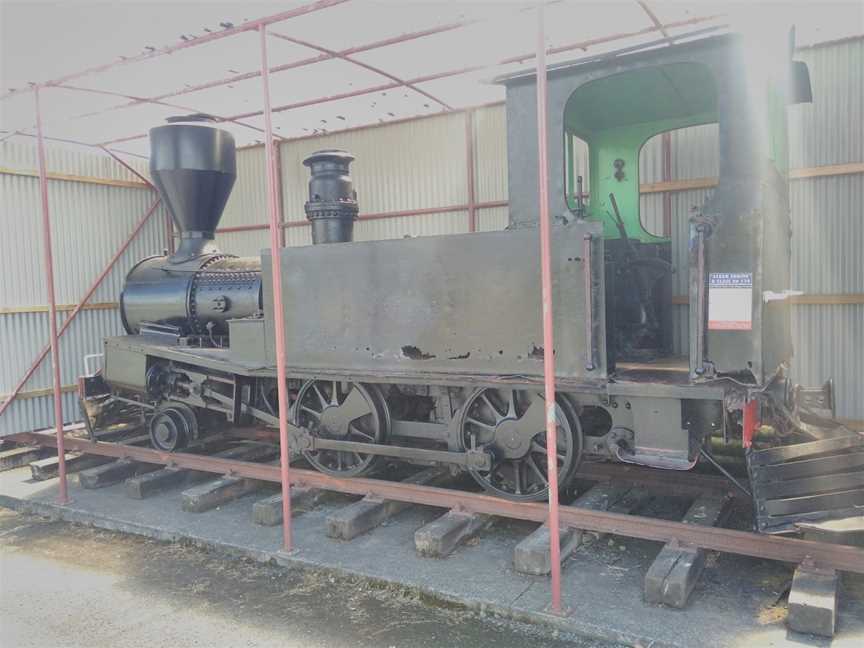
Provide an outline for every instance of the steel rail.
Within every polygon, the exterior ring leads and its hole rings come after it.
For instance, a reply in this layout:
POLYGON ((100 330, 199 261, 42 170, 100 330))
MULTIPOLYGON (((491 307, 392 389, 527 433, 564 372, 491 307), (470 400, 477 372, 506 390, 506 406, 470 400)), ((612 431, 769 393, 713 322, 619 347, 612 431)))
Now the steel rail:
MULTIPOLYGON (((680 522, 564 506, 560 506, 560 515, 563 526, 660 542, 672 542, 710 550, 798 564, 808 558, 818 565, 843 571, 864 574, 864 549, 848 545, 838 545, 715 527, 706 528, 680 522)), ((295 485, 437 507, 462 510, 542 523, 547 521, 547 507, 545 503, 514 502, 490 495, 366 478, 339 478, 313 471, 294 468, 291 472, 290 482, 295 485)), ((183 453, 167 453, 149 448, 67 437, 66 445, 69 450, 211 473, 279 483, 281 479, 280 466, 183 453)), ((56 447, 56 438, 49 432, 29 432, 7 437, 14 441, 56 447)))
POLYGON ((675 471, 673 475, 667 470, 651 468, 629 464, 606 462, 593 462, 583 461, 577 468, 573 478, 594 481, 612 481, 644 485, 648 489, 655 488, 671 495, 688 494, 709 491, 731 495, 736 499, 749 502, 751 498, 745 498, 739 491, 735 490, 726 478, 718 475, 699 473, 691 471, 675 471))

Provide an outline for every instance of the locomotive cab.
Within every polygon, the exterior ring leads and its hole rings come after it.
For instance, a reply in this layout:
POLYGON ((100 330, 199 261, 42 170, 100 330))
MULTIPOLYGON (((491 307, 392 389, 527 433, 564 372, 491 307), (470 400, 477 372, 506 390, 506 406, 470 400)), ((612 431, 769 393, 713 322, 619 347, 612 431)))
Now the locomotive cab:
POLYGON ((717 89, 709 70, 700 63, 669 63, 647 68, 621 72, 585 83, 574 90, 564 105, 565 174, 564 185, 567 209, 576 218, 603 223, 605 245, 607 365, 613 370, 620 365, 631 369, 654 364, 688 369, 687 357, 673 358, 673 287, 679 265, 686 265, 687 259, 678 254, 681 242, 677 229, 657 234, 647 228, 640 209, 640 151, 653 136, 664 132, 717 121, 717 89))
MULTIPOLYGON (((805 92, 788 92, 801 64, 791 65, 788 57, 763 58, 762 65, 745 65, 748 43, 740 36, 726 35, 624 55, 616 53, 548 68, 550 213, 562 222, 599 223, 603 229, 605 302, 605 360, 609 375, 646 382, 656 381, 658 367, 682 383, 720 375, 736 376, 753 385, 771 379, 792 356, 788 303, 783 300, 763 302, 763 294, 786 295, 790 289, 786 107, 805 92), (651 138, 667 131, 718 123, 718 183, 704 204, 696 206, 688 221, 676 223, 666 231, 647 228, 640 207, 640 151, 651 138)), ((536 81, 532 71, 501 78, 507 89, 508 153, 511 228, 537 225, 536 81)))

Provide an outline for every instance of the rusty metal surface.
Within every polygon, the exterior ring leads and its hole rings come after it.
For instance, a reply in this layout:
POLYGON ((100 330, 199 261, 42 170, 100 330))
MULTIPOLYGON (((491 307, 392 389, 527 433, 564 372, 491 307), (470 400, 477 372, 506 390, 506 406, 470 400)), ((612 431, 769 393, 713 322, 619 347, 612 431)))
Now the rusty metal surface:
POLYGON ((734 488, 732 484, 724 477, 688 471, 670 471, 633 465, 605 462, 582 462, 574 474, 574 479, 601 480, 614 480, 620 482, 640 484, 648 488, 655 487, 670 495, 693 494, 698 492, 713 491, 719 493, 728 493, 743 501, 750 502, 750 499, 734 488))
MULTIPOLYGON (((864 573, 864 549, 720 528, 701 528, 679 522, 562 506, 560 510, 561 523, 575 528, 663 542, 672 541, 706 549, 767 559, 798 563, 809 557, 818 564, 843 571, 864 573)), ((543 523, 548 515, 546 503, 513 502, 488 495, 365 478, 340 479, 313 471, 294 469, 291 474, 291 484, 432 506, 457 509, 543 523)), ((70 450, 221 474, 228 474, 277 483, 281 480, 279 466, 252 463, 184 453, 166 453, 146 448, 94 442, 67 436, 66 447, 70 450)), ((56 439, 49 433, 25 433, 15 437, 16 441, 55 447, 56 439)))

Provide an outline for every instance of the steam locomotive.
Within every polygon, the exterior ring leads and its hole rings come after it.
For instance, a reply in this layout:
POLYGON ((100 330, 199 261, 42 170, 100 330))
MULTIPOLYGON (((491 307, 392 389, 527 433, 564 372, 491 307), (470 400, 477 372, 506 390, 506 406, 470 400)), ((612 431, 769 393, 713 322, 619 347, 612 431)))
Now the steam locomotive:
POLYGON ((555 353, 558 476, 562 487, 569 483, 581 461, 612 461, 688 471, 710 454, 711 441, 745 445, 760 531, 788 531, 801 520, 848 516, 864 503, 861 474, 843 460, 863 439, 833 421, 833 390, 792 387, 786 373, 792 353, 789 305, 790 258, 785 113, 788 104, 809 100, 806 65, 788 61, 777 74, 754 80, 737 36, 722 36, 632 53, 617 53, 549 68, 549 162, 555 349, 543 349, 540 305, 535 77, 528 72, 500 79, 506 87, 510 226, 504 231, 352 243, 352 230, 359 211, 347 151, 321 150, 303 161, 311 172, 305 212, 311 224, 313 245, 241 259, 216 249, 213 236, 237 175, 232 135, 197 115, 151 129, 151 176, 181 235, 176 253, 145 258, 130 270, 120 298, 124 336, 105 339, 103 369, 83 380, 82 400, 90 424, 97 427, 132 409, 144 420, 154 448, 179 451, 214 427, 278 424, 271 266, 276 263, 282 280, 292 448, 320 472, 347 477, 369 474, 384 460, 447 465, 469 473, 488 492, 514 500, 541 500, 548 495, 548 471, 542 379, 544 353, 555 353), (719 185, 682 234, 664 238, 647 232, 640 221, 638 155, 644 141, 661 131, 719 122, 719 185), (688 276, 687 357, 673 355, 673 280, 688 276), (574 140, 590 145, 589 166, 581 175, 574 171, 574 140))

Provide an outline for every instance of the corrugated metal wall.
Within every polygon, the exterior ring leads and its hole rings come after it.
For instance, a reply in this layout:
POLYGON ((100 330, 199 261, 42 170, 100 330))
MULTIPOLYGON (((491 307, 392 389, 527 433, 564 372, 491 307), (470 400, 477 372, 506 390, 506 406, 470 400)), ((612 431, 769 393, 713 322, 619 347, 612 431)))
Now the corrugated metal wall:
MULTIPOLYGON (((809 295, 864 295, 864 175, 858 174, 802 178, 791 181, 790 196, 792 227, 792 287, 809 295)), ((864 38, 801 50, 796 58, 809 63, 814 102, 789 107, 790 149, 790 168, 795 169, 864 162, 864 38)), ((817 386, 830 377, 835 378, 839 417, 859 421, 864 420, 864 381, 861 370, 864 365, 864 304, 796 304, 793 308, 792 330, 795 349, 792 379, 804 385, 817 386)), ((717 177, 717 125, 708 125, 671 132, 671 180, 717 177)), ((678 239, 672 260, 678 270, 673 290, 675 295, 687 295, 687 223, 692 208, 703 204, 710 191, 703 189, 674 192, 671 203, 672 240, 678 239)), ((644 184, 663 181, 662 137, 657 136, 644 145, 640 161, 640 179, 644 184)), ((662 233, 663 197, 659 192, 641 196, 642 220, 649 232, 662 233)), ((687 353, 687 305, 675 305, 676 352, 687 353)))
MULTIPOLYGON (((792 225, 792 264, 793 286, 809 294, 864 294, 864 173, 839 176, 797 179, 791 183, 792 225)), ((802 50, 797 57, 809 64, 814 102, 790 108, 790 168, 796 168, 864 162, 864 38, 833 45, 802 50)), ((844 304, 840 305, 797 305, 793 311, 793 339, 796 345, 795 378, 802 384, 817 385, 833 375, 837 390, 838 416, 861 421, 864 417, 864 304, 844 304)))
MULTIPOLYGON (((361 221, 355 225, 355 239, 364 240, 468 232, 468 202, 466 118, 473 121, 475 200, 479 205, 507 201, 505 110, 501 105, 284 143, 280 147, 284 212, 288 245, 308 245, 312 241, 303 214, 308 172, 301 162, 308 153, 325 148, 345 148, 358 157, 353 169, 362 215, 440 208, 441 212, 361 221)), ((864 217, 864 174, 796 180, 792 182, 793 252, 793 285, 809 294, 864 293, 864 217)), ((797 168, 864 161, 864 39, 801 51, 799 57, 810 64, 815 103, 790 108, 791 166, 797 168)), ((150 191, 51 182, 60 303, 73 303, 149 204, 150 191)), ((832 375, 838 386, 839 416, 864 421, 864 384, 859 372, 864 363, 864 305, 842 305, 800 305, 794 306, 795 378, 813 386, 832 375)), ((1 286, 2 305, 43 304, 37 183, 33 178, 2 176, 2 213, 4 233, 0 271, 20 279, 1 286)), ((267 223, 264 153, 261 147, 238 151, 238 178, 220 228, 242 228, 267 223)), ((47 317, 43 314, 0 315, 0 347, 8 360, 0 369, 0 392, 7 393, 47 339, 47 317)), ((671 133, 671 180, 713 177, 717 174, 716 126, 706 126, 671 133)), ((83 354, 100 349, 100 337, 120 331, 115 311, 86 311, 63 338, 63 383, 70 384, 79 371, 83 354)), ((123 274, 135 258, 160 251, 165 245, 162 215, 155 215, 93 301, 116 301, 123 274)), ((126 179, 129 175, 110 159, 55 149, 49 155, 50 171, 126 179)), ((50 397, 17 402, 0 421, 0 433, 50 424, 50 397)), ((678 241, 685 242, 691 208, 704 203, 708 189, 671 193, 671 228, 678 241)), ((266 229, 219 233, 218 242, 223 249, 239 255, 256 255, 269 243, 266 229)), ((639 166, 642 183, 662 181, 662 152, 659 138, 646 144, 639 166)), ((642 197, 643 220, 650 231, 662 231, 663 195, 655 192, 642 197)), ((32 148, 1 145, 2 167, 34 169, 32 148)), ((506 205, 477 209, 477 230, 499 230, 507 225, 506 205)), ((676 343, 679 354, 687 350, 687 306, 676 308, 676 343)), ((27 390, 51 386, 46 364, 28 384, 27 390)), ((677 268, 686 268, 686 250, 680 243, 672 255, 677 268)), ((674 294, 686 295, 686 271, 678 272, 674 294)), ((74 418, 74 399, 66 396, 67 416, 74 418)))
MULTIPOLYGON (((40 198, 38 178, 0 173, 0 276, 4 277, 0 285, 0 395, 10 393, 48 340, 49 321, 47 312, 31 312, 48 304, 44 280, 40 198)), ((110 186, 79 182, 52 180, 49 184, 57 304, 76 304, 151 205, 155 196, 150 189, 110 186)), ((73 386, 83 370, 83 355, 101 352, 102 338, 122 333, 118 309, 107 306, 103 309, 81 311, 61 339, 61 384, 73 386)), ((91 298, 90 303, 109 304, 117 301, 126 272, 136 259, 162 251, 166 245, 164 213, 160 209, 153 215, 91 298)), ((54 147, 48 149, 48 172, 122 180, 136 180, 131 174, 107 156, 54 147)), ((51 395, 16 399, 0 419, 0 435, 53 425, 53 413, 51 395)), ((32 172, 37 166, 32 144, 0 143, 0 167, 32 172)), ((30 393, 53 386, 50 355, 22 389, 30 393)), ((75 393, 65 393, 63 399, 66 422, 79 419, 75 393)), ((68 311, 59 315, 58 327, 67 318, 68 311)), ((147 165, 135 164, 142 171, 147 165)))

